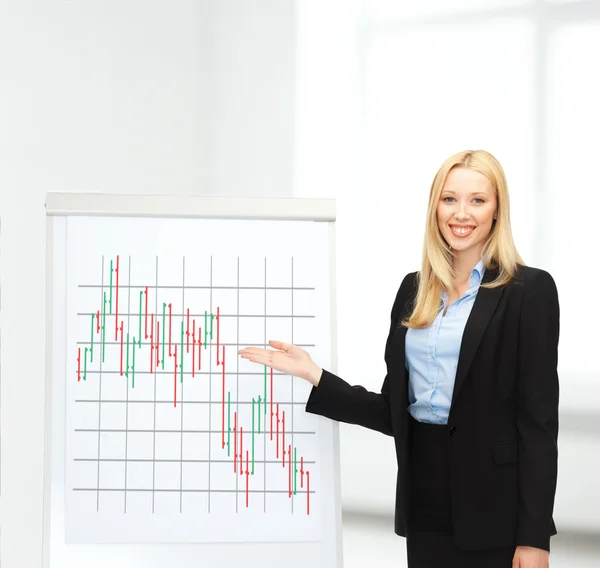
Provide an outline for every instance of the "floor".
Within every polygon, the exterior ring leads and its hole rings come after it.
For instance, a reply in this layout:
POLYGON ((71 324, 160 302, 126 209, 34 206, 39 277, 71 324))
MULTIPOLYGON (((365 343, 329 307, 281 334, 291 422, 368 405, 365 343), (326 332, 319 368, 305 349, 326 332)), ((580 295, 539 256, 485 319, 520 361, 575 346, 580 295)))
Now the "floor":
MULTIPOLYGON (((343 514, 343 544, 344 568, 363 568, 375 565, 379 568, 406 568, 405 539, 394 534, 393 529, 393 518, 349 512, 343 514)), ((550 568, 600 568, 600 535, 570 533, 563 531, 551 539, 550 568)))

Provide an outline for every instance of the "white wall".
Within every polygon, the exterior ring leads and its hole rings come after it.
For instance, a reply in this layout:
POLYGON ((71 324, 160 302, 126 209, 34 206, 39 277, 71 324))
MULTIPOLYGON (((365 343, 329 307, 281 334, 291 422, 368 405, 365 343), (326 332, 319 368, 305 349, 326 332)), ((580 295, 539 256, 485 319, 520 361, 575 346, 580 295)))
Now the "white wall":
POLYGON ((267 196, 292 194, 294 76, 294 29, 293 4, 276 0, 163 1, 155 0, 96 0, 81 2, 54 0, 7 0, 0 4, 0 210, 2 221, 2 500, 2 565, 9 568, 41 567, 43 461, 45 269, 45 195, 47 191, 81 191, 127 193, 193 193, 267 196))

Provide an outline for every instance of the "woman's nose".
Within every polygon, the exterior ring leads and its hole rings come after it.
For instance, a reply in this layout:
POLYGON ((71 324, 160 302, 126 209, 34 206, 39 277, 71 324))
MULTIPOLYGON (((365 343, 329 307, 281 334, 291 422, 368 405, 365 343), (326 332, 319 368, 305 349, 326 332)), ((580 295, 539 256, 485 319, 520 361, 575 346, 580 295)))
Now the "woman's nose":
POLYGON ((466 206, 461 206, 459 205, 456 210, 455 213, 455 217, 462 219, 467 218, 469 215, 466 206))

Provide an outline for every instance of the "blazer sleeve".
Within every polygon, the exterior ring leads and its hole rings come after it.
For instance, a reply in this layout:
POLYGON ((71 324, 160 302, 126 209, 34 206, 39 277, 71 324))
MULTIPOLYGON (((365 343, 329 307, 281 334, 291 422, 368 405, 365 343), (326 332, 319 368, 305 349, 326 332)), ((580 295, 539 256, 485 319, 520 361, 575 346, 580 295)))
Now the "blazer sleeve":
POLYGON ((359 425, 391 436, 393 434, 391 417, 389 392, 391 343, 398 322, 402 307, 408 296, 411 273, 404 278, 398 291, 392 308, 390 327, 386 343, 384 356, 387 368, 387 372, 381 388, 381 393, 370 392, 360 385, 352 386, 341 378, 334 374, 324 369, 318 385, 312 388, 305 408, 306 412, 321 415, 337 421, 359 425))
POLYGON ((549 550, 551 534, 555 534, 552 516, 556 489, 558 452, 557 448, 559 387, 557 368, 559 331, 559 305, 557 289, 554 280, 548 272, 540 270, 532 280, 525 283, 519 334, 518 385, 518 398, 517 421, 519 447, 518 472, 519 485, 516 544, 549 550))

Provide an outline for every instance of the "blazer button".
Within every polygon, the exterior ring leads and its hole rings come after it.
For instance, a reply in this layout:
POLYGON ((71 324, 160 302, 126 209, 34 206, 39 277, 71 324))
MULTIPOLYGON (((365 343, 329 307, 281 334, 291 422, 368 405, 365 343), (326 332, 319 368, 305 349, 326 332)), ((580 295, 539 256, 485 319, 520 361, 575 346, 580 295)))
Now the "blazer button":
POLYGON ((454 436, 456 432, 456 426, 452 425, 451 427, 450 425, 449 432, 450 436, 454 436))

